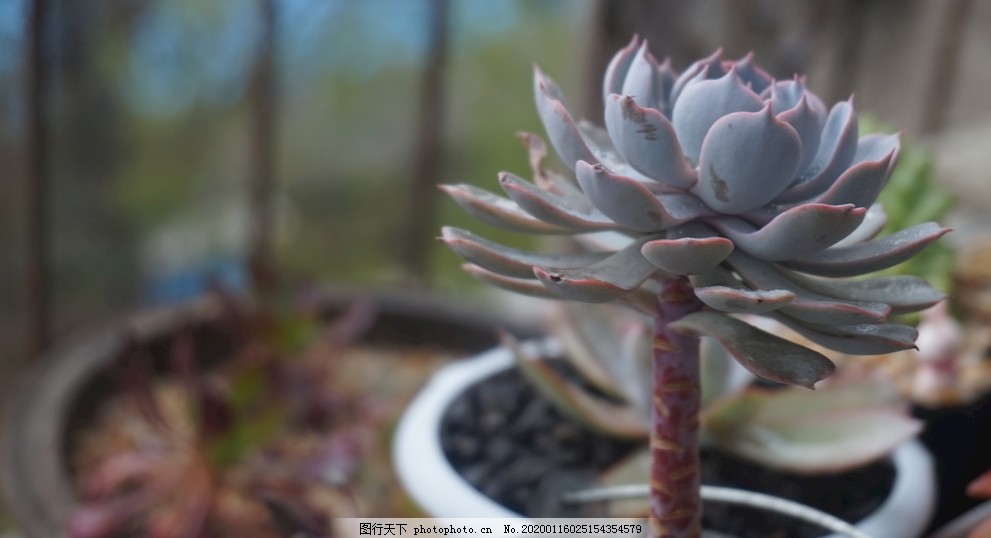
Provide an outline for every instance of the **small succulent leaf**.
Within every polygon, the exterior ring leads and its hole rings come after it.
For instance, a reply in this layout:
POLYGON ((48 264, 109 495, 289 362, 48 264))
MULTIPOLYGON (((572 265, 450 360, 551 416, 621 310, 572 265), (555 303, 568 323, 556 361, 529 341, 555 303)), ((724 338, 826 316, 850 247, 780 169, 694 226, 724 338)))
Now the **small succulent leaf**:
POLYGON ((544 161, 547 155, 547 149, 544 140, 539 136, 535 134, 521 131, 516 134, 528 151, 530 165, 534 175, 534 182, 540 189, 563 197, 571 207, 582 212, 589 212, 592 208, 591 204, 580 190, 575 181, 545 166, 544 161))
POLYGON ((710 237, 704 238, 685 237, 674 239, 660 239, 644 243, 640 253, 651 263, 668 274, 686 275, 694 274, 706 271, 716 266, 724 260, 733 251, 733 243, 728 239, 721 237, 710 237))
POLYGON ((709 79, 717 79, 725 75, 726 71, 723 66, 722 53, 722 49, 717 49, 713 54, 690 65, 675 81, 671 91, 671 100, 672 106, 677 103, 686 88, 696 83, 709 79))
POLYGON ((790 203, 811 199, 825 191, 851 163, 857 148, 857 122, 852 99, 848 101, 837 103, 830 112, 823 130, 818 151, 810 166, 805 170, 796 184, 784 192, 775 201, 779 203, 790 203))
MULTIPOLYGON (((881 458, 921 431, 921 423, 896 406, 875 406, 840 409, 817 409, 806 406, 791 408, 787 404, 798 401, 792 389, 773 391, 751 389, 719 402, 704 415, 702 427, 706 444, 777 470, 806 474, 815 474, 848 470, 881 458), (776 418, 772 419, 765 415, 765 410, 775 410, 776 418), (741 417, 738 408, 750 410, 749 415, 741 417)), ((820 391, 828 395, 828 400, 841 400, 840 395, 829 394, 828 387, 820 391)), ((827 405, 824 398, 816 398, 827 405)))
POLYGON ((754 376, 735 360, 729 354, 716 340, 709 337, 703 337, 700 342, 700 355, 702 383, 701 408, 704 410, 714 402, 729 394, 739 391, 753 382, 754 376))
POLYGON ((558 268, 578 268, 593 264, 606 258, 609 254, 587 252, 571 254, 549 255, 529 252, 504 246, 487 240, 467 231, 451 227, 443 227, 441 241, 466 261, 498 274, 514 278, 533 279, 533 265, 558 268))
POLYGON ((914 348, 917 331, 912 327, 904 325, 871 323, 851 325, 829 325, 804 322, 778 312, 768 314, 812 342, 833 350, 853 355, 876 355, 890 353, 914 348))
POLYGON ((560 299, 560 296, 552 292, 545 286, 538 281, 531 279, 523 279, 508 277, 492 272, 473 264, 463 264, 462 269, 469 274, 478 279, 491 285, 520 294, 541 298, 550 299, 560 299))
POLYGON ((501 229, 518 232, 542 234, 570 234, 572 230, 547 223, 534 218, 512 201, 482 189, 466 184, 457 184, 453 185, 440 185, 439 188, 450 196, 471 215, 490 225, 501 229))
MULTIPOLYGON (((860 138, 853 159, 853 163, 858 163, 874 161, 878 161, 890 154, 898 155, 900 147, 900 138, 899 134, 891 134, 871 133, 860 138)), ((892 167, 896 164, 895 159, 892 159, 891 165, 892 167)))
POLYGON ((691 163, 699 163, 703 142, 716 121, 728 114, 740 112, 755 112, 760 110, 763 104, 760 98, 740 81, 734 68, 720 78, 700 81, 687 86, 675 102, 672 113, 672 124, 686 156, 691 163))
POLYGON ((647 434, 647 423, 631 407, 606 401, 583 390, 563 377, 549 364, 547 359, 531 353, 510 336, 503 334, 503 343, 512 351, 521 372, 558 410, 596 431, 612 436, 627 439, 643 439, 647 434))
MULTIPOLYGON (((654 182, 639 172, 621 157, 606 129, 582 119, 579 123, 579 128, 596 160, 614 174, 626 176, 638 181, 647 182, 654 186, 663 186, 663 184, 654 182)), ((594 161, 588 162, 595 165, 594 161)))
POLYGON ((535 185, 512 174, 504 172, 499 175, 500 185, 509 197, 525 211, 537 219, 558 226, 574 230, 592 231, 613 229, 617 228, 616 224, 605 216, 595 211, 586 212, 580 207, 571 205, 566 198, 539 189, 535 185))
POLYGON ((747 369, 758 376, 773 381, 813 388, 815 383, 831 375, 835 368, 834 364, 823 355, 784 339, 765 332, 739 320, 720 313, 703 311, 690 314, 669 325, 671 329, 688 334, 711 336, 717 340, 747 369))
POLYGON ((886 276, 863 279, 823 279, 783 270, 782 274, 799 285, 816 293, 846 300, 887 303, 895 314, 918 311, 931 307, 946 298, 946 294, 936 289, 923 279, 913 276, 886 276))
POLYGON ((690 276, 690 280, 695 288, 699 288, 717 286, 724 286, 744 290, 751 290, 747 286, 728 269, 724 265, 719 265, 707 271, 696 274, 690 276))
POLYGON ((672 214, 659 197, 652 192, 644 183, 628 177, 614 174, 608 171, 602 166, 579 162, 576 167, 577 178, 582 189, 598 210, 617 223, 630 229, 647 233, 665 230, 682 223, 704 213, 704 207, 696 202, 693 213, 688 205, 691 197, 670 198, 677 195, 669 195, 667 201, 676 201, 683 205, 672 205, 672 209, 684 213, 679 215, 672 214))
POLYGON ((606 69, 603 81, 603 99, 607 100, 610 95, 622 93, 623 85, 631 64, 636 56, 640 47, 641 41, 639 37, 635 35, 631 40, 629 44, 616 53, 610 61, 606 69))
POLYGON ((561 302, 552 319, 551 332, 562 345, 564 359, 573 366, 583 379, 606 394, 616 398, 626 400, 630 392, 612 372, 611 365, 628 360, 626 356, 615 356, 622 344, 614 316, 627 314, 619 309, 611 307, 561 302))
POLYGON ((734 243, 735 247, 757 258, 770 261, 780 261, 813 254, 831 246, 854 231, 864 219, 867 209, 850 205, 803 204, 784 211, 758 230, 741 218, 733 217, 713 219, 710 223, 734 243))
POLYGON ((611 301, 637 288, 658 270, 640 254, 640 249, 644 243, 653 237, 647 236, 632 243, 624 249, 614 253, 600 262, 578 269, 559 269, 535 267, 534 272, 538 279, 553 292, 566 299, 595 303, 611 301))
POLYGON ((773 110, 780 112, 794 108, 804 98, 818 119, 820 131, 825 124, 828 116, 828 111, 824 103, 813 93, 808 91, 803 77, 796 76, 794 79, 778 81, 760 93, 761 97, 771 103, 773 110))
POLYGON ((795 299, 794 293, 786 290, 747 290, 725 286, 711 286, 694 289, 695 295, 706 305, 716 310, 727 313, 737 313, 762 314, 780 308, 795 299))
POLYGON ((570 113, 565 106, 561 92, 554 82, 535 67, 534 72, 534 84, 535 98, 538 112, 552 145, 566 166, 572 169, 578 160, 595 161, 594 156, 586 144, 570 113))
POLYGON ((661 64, 658 69, 657 74, 659 93, 659 98, 658 109, 666 118, 670 119, 671 117, 673 102, 671 96, 674 84, 677 78, 677 74, 671 66, 671 62, 670 58, 666 58, 661 64))
POLYGON ((669 121, 657 110, 641 107, 630 97, 613 94, 606 98, 605 122, 610 137, 616 145, 618 151, 631 166, 649 178, 674 187, 686 189, 696 182, 695 172, 684 158, 681 146, 669 121))
POLYGON ((772 84, 773 78, 766 72, 754 64, 753 59, 753 52, 747 54, 742 58, 733 63, 734 70, 743 83, 749 86, 755 93, 760 94, 772 84))
POLYGON ((767 404, 761 408, 757 418, 765 423, 788 422, 818 414, 835 414, 873 408, 885 408, 904 412, 906 407, 904 400, 893 383, 882 378, 844 376, 840 375, 821 384, 814 393, 788 388, 771 392, 766 399, 767 404))
POLYGON ((801 153, 801 144, 798 135, 790 125, 773 117, 768 106, 758 112, 736 112, 723 116, 713 123, 701 146, 699 161, 699 181, 691 190, 709 206, 725 214, 737 214, 757 208, 770 201, 788 185, 795 173, 801 153))
POLYGON ((981 475, 967 486, 967 494, 972 497, 981 498, 991 498, 991 469, 981 475))
POLYGON ((847 236, 833 245, 833 247, 841 247, 855 245, 872 239, 878 235, 884 228, 887 224, 888 218, 883 206, 879 203, 875 203, 869 207, 862 223, 852 232, 847 236))
POLYGON ((874 203, 888 179, 892 161, 895 156, 895 149, 878 161, 864 161, 849 168, 822 194, 815 199, 816 203, 831 204, 852 204, 858 207, 869 207, 874 203))
POLYGON ((833 247, 804 258, 782 262, 782 265, 795 270, 821 276, 840 277, 854 276, 881 270, 895 265, 910 258, 950 230, 931 222, 914 226, 883 237, 855 245, 840 247, 833 247))
POLYGON ((797 104, 790 108, 776 108, 772 103, 771 107, 772 111, 784 111, 777 113, 777 118, 789 124, 799 136, 802 146, 802 151, 796 173, 801 174, 810 166, 818 150, 821 137, 821 127, 819 118, 808 102, 807 96, 803 94, 797 104))
POLYGON ((629 96, 645 108, 658 109, 662 108, 662 89, 658 87, 658 74, 659 66, 657 60, 649 51, 646 39, 641 45, 629 66, 622 88, 621 94, 629 96))
MULTIPOLYGON (((610 361, 614 366, 612 370, 623 386, 627 396, 627 400, 648 423, 653 409, 653 330, 652 323, 641 320, 637 323, 629 323, 619 328, 622 341, 619 348, 623 361, 610 361)), ((647 319, 655 319, 655 315, 647 319)))
POLYGON ((865 302, 858 300, 843 300, 817 294, 802 287, 794 281, 788 278, 775 266, 736 251, 728 259, 728 263, 748 285, 756 289, 782 289, 792 291, 796 297, 787 305, 783 306, 781 312, 807 322, 821 324, 844 324, 879 323, 885 320, 892 310, 885 302, 865 302))

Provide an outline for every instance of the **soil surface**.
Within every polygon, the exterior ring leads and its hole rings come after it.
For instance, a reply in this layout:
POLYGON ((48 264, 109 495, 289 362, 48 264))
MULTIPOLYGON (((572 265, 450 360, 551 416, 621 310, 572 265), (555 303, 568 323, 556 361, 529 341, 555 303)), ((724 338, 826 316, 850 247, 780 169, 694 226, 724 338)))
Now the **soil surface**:
MULTIPOLYGON (((442 440, 444 450, 454 466, 477 489, 511 510, 533 517, 602 517, 608 515, 608 507, 601 505, 568 506, 557 501, 561 493, 591 485, 596 473, 605 469, 633 450, 636 445, 595 434, 560 413, 525 381, 516 370, 508 370, 472 387, 450 407, 443 421, 442 440)), ((798 476, 771 471, 735 458, 703 451, 702 478, 704 484, 737 487, 779 496, 815 507, 848 521, 859 521, 880 506, 893 485, 895 473, 893 465, 886 460, 850 472, 823 476, 798 476)), ((782 515, 755 512, 748 508, 716 503, 705 503, 703 522, 706 528, 745 538, 811 538, 830 534, 822 529, 782 515)))

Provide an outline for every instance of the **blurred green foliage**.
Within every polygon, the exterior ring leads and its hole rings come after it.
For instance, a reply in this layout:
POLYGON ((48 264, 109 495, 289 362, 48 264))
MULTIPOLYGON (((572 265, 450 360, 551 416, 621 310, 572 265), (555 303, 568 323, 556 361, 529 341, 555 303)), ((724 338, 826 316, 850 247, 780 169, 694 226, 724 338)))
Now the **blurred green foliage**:
MULTIPOLYGON (((883 206, 889 218, 881 236, 919 224, 932 221, 939 222, 955 204, 955 198, 940 187, 933 176, 931 156, 903 138, 898 162, 887 184, 877 199, 883 206)), ((881 273, 892 275, 915 275, 923 278, 944 292, 951 292, 956 255, 954 249, 943 239, 931 245, 916 256, 881 273)), ((860 131, 864 133, 875 132, 894 132, 870 118, 861 119, 860 131)))

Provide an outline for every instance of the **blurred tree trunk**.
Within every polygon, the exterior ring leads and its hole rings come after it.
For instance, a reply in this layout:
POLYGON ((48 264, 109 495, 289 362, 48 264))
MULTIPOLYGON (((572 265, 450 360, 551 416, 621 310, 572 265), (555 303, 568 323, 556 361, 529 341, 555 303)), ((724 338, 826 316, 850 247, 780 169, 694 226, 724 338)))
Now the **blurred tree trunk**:
POLYGON ((920 123, 920 132, 926 134, 941 130, 946 125, 948 113, 959 75, 959 68, 964 31, 973 8, 973 0, 955 0, 944 4, 943 18, 940 22, 931 74, 928 78, 929 83, 925 91, 920 123))
POLYGON ((406 278, 415 283, 424 283, 429 272, 429 262, 432 249, 438 198, 436 184, 440 181, 444 169, 443 130, 446 112, 444 81, 447 61, 447 48, 449 29, 449 0, 431 0, 430 4, 427 58, 423 76, 419 104, 419 117, 415 133, 412 182, 410 186, 406 218, 403 222, 404 229, 401 260, 406 278))
POLYGON ((29 357, 35 357, 49 345, 51 328, 50 304, 51 296, 50 261, 49 254, 48 177, 47 161, 48 151, 48 136, 46 111, 47 87, 45 34, 48 6, 47 0, 32 0, 27 31, 28 41, 25 62, 26 72, 24 94, 27 123, 25 135, 24 163, 25 213, 25 290, 27 298, 26 321, 27 352, 29 357))
POLYGON ((275 179, 274 175, 276 114, 276 86, 274 62, 276 43, 276 0, 259 0, 261 27, 250 85, 251 127, 249 185, 249 243, 248 264, 252 283, 256 291, 264 293, 272 289, 276 278, 276 270, 273 258, 274 226, 275 179))

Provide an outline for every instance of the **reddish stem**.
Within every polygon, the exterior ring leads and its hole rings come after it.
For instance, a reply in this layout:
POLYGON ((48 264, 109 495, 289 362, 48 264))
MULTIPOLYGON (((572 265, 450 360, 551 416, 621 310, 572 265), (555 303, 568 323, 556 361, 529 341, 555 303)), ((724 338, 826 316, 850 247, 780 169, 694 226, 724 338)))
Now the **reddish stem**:
POLYGON ((650 518, 651 536, 669 538, 698 538, 701 534, 701 511, 698 433, 699 429, 700 389, 699 343, 698 337, 681 335, 668 329, 669 324, 701 309, 701 304, 695 296, 690 283, 684 276, 664 280, 659 299, 659 313, 655 322, 653 353, 653 406, 651 440, 652 458, 650 492, 650 518))

